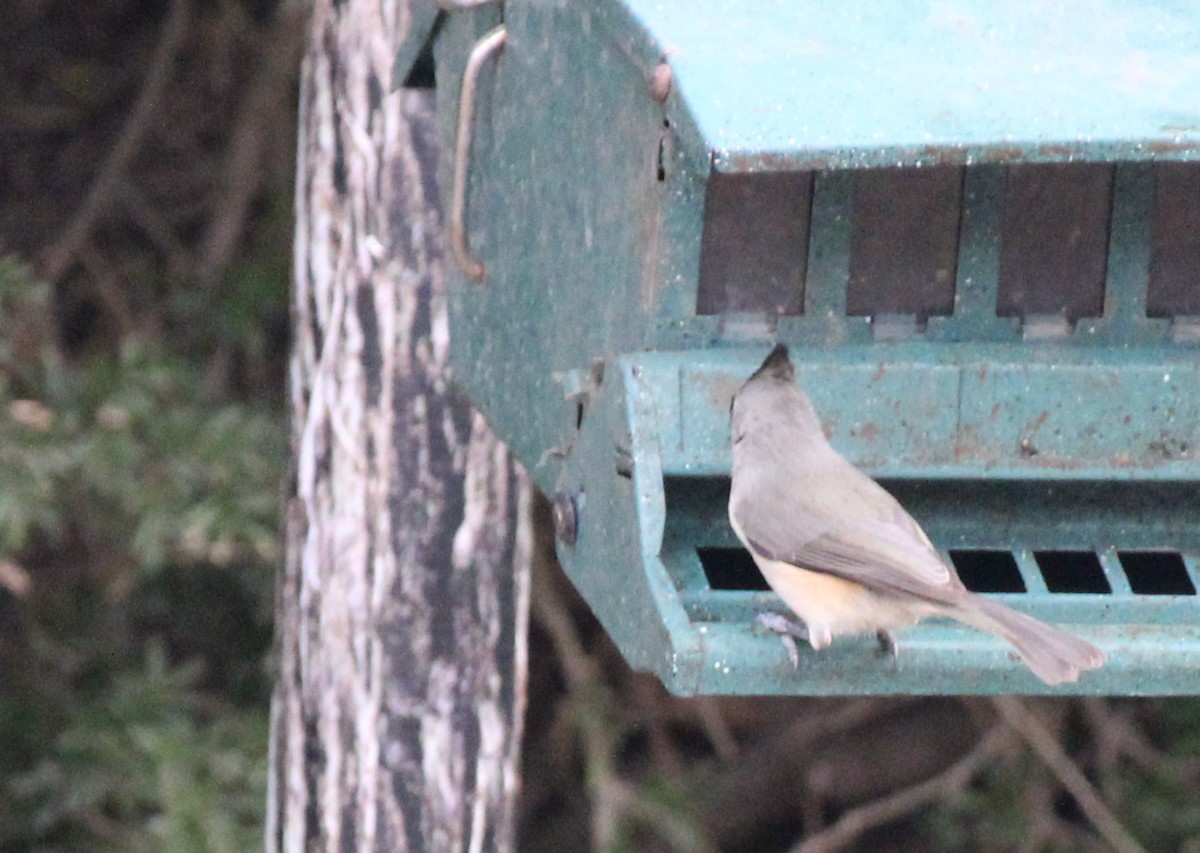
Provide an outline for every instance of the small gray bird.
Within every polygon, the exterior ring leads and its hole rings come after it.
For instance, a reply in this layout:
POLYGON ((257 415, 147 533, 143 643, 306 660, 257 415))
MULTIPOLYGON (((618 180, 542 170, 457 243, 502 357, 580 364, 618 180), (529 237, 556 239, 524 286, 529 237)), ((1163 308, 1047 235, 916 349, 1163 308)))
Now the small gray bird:
POLYGON ((803 621, 809 643, 817 651, 830 645, 835 636, 889 632, 934 614, 950 617, 1010 642, 1033 673, 1049 685, 1075 681, 1081 672, 1102 666, 1107 657, 1100 649, 1059 629, 968 591, 950 565, 943 561, 921 528, 890 494, 838 454, 828 442, 810 400, 797 384, 786 346, 780 343, 734 396, 731 412, 733 460, 729 516, 734 532, 749 551, 770 586, 803 621))

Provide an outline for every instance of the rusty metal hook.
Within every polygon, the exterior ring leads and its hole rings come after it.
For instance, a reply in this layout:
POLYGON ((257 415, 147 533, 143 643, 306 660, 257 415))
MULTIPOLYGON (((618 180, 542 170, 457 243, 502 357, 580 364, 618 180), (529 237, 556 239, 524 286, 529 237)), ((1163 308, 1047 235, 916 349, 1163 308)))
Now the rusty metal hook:
POLYGON ((461 90, 458 117, 458 129, 454 155, 454 168, 448 242, 455 261, 465 275, 476 282, 485 278, 485 265, 471 254, 466 233, 465 219, 469 158, 472 140, 476 89, 481 68, 504 44, 506 37, 506 27, 499 26, 480 39, 471 50, 464 71, 461 90))

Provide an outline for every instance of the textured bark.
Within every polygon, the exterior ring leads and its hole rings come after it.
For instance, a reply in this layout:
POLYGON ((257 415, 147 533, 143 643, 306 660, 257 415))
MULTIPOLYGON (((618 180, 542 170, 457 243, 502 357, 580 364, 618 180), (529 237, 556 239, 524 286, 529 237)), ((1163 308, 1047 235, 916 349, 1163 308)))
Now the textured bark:
POLYGON ((408 22, 409 8, 397 0, 317 0, 302 71, 291 390, 294 475, 289 485, 286 562, 276 596, 279 672, 272 712, 272 757, 266 848, 272 851, 479 851, 511 849, 525 691, 530 489, 479 416, 445 381, 448 332, 439 216, 436 209, 433 91, 387 92, 392 60, 408 22))

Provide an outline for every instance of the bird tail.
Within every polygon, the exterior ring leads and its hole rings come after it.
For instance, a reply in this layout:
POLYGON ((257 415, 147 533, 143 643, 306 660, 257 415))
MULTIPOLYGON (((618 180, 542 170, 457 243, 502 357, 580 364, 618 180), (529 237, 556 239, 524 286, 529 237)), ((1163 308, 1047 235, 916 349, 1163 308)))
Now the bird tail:
POLYGON ((1060 629, 981 596, 972 595, 968 601, 951 611, 949 615, 976 628, 1004 639, 1013 645, 1023 661, 1036 676, 1049 685, 1073 682, 1077 680, 1081 672, 1097 668, 1105 663, 1107 656, 1099 648, 1060 629))

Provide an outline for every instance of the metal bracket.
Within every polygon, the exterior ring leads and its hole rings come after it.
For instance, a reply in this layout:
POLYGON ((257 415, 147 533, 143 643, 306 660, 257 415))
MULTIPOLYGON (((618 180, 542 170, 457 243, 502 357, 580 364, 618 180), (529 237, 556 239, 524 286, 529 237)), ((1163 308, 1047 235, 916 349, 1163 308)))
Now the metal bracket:
POLYGON ((480 39, 471 50, 464 70, 459 105, 457 137, 454 156, 453 190, 451 204, 448 242, 455 261, 464 275, 477 282, 482 282, 485 276, 485 265, 471 254, 466 234, 465 215, 470 150, 472 141, 476 91, 481 68, 504 44, 506 37, 506 27, 499 26, 480 39))

